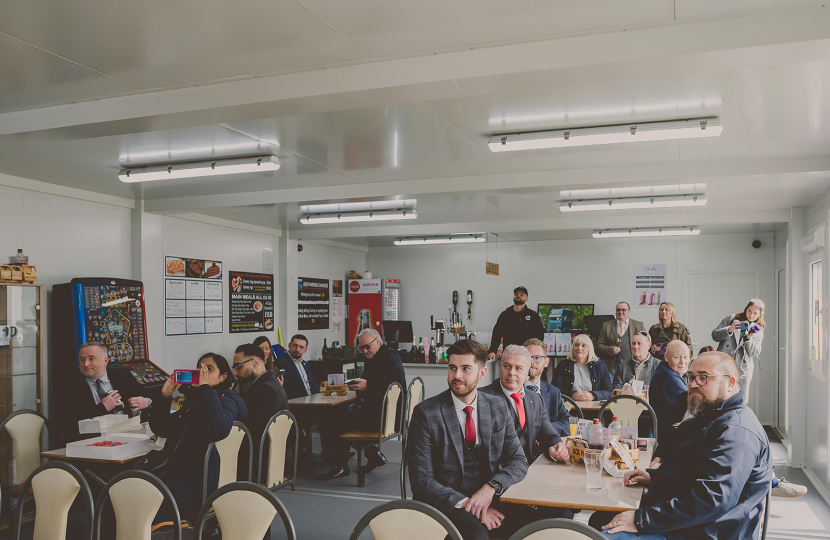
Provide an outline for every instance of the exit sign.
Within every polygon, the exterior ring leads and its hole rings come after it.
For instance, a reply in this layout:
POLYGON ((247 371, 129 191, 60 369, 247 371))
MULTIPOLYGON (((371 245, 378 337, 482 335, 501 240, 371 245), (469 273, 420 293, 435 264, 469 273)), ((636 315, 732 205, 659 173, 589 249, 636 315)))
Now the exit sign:
POLYGON ((489 275, 494 275, 498 276, 499 274, 499 265, 496 263, 486 262, 486 274, 489 275))

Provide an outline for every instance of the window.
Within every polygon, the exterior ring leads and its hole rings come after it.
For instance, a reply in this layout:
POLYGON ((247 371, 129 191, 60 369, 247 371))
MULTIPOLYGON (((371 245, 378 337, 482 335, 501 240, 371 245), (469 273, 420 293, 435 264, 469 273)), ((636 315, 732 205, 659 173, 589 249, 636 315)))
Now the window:
POLYGON ((824 367, 822 347, 822 261, 818 260, 811 263, 810 268, 810 334, 811 356, 811 371, 820 377, 824 377, 824 367))

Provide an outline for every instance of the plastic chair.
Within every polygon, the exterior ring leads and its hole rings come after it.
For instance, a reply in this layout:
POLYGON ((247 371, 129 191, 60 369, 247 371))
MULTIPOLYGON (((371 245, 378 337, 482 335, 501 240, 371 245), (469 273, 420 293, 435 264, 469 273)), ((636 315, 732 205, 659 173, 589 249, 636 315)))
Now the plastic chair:
POLYGON ((557 519, 546 519, 537 521, 524 526, 511 536, 509 540, 608 540, 605 536, 589 526, 569 519, 557 519))
POLYGON ((288 411, 281 411, 270 418, 263 433, 259 446, 259 459, 256 478, 257 482, 264 482, 264 486, 268 489, 274 491, 290 486, 293 492, 296 488, 298 456, 299 425, 294 415, 288 411), (289 441, 289 436, 292 426, 297 434, 294 439, 293 476, 289 481, 284 478, 285 469, 285 462, 289 441), (266 440, 270 441, 269 446, 267 469, 263 468, 263 458, 266 440), (264 479, 262 473, 266 473, 264 479))
POLYGON ((405 433, 407 429, 415 407, 423 400, 424 392, 424 381, 419 377, 414 377, 409 384, 405 396, 406 397, 405 402, 407 404, 403 411, 402 418, 401 433, 405 433))
POLYGON ((79 494, 84 499, 86 514, 86 525, 84 539, 91 540, 92 536, 93 510, 92 494, 88 484, 79 470, 66 462, 49 462, 35 469, 23 485, 17 500, 11 539, 20 540, 24 505, 27 500, 34 500, 36 509, 33 538, 62 540, 66 538, 68 514, 70 508, 79 494), (32 495, 28 494, 31 488, 32 495))
POLYGON ((609 409, 613 415, 626 420, 632 426, 637 426, 640 416, 644 409, 648 411, 652 417, 653 427, 653 438, 658 440, 658 422, 656 414, 654 410, 647 401, 639 397, 631 395, 618 395, 613 396, 602 405, 598 413, 601 423, 603 420, 603 414, 606 409, 609 409))
POLYGON ((382 504, 374 508, 361 518, 351 534, 348 540, 358 540, 368 525, 374 540, 441 540, 448 537, 452 540, 462 540, 460 533, 448 518, 435 508, 424 503, 411 500, 399 500, 382 504))
POLYGON ((173 532, 174 540, 181 540, 182 535, 180 514, 174 497, 164 483, 157 477, 145 471, 131 470, 116 475, 103 489, 95 506, 93 536, 94 540, 101 540, 102 515, 108 499, 110 500, 116 517, 116 534, 114 540, 146 540, 150 538, 152 523, 162 503, 167 501, 172 511, 174 527, 173 532))
POLYGON ((576 416, 581 419, 584 419, 584 414, 581 408, 575 400, 570 397, 565 395, 561 395, 562 400, 565 407, 569 412, 571 416, 576 416))
POLYGON ((237 467, 239 454, 243 441, 247 438, 249 451, 248 464, 248 475, 246 480, 250 480, 252 472, 253 450, 252 438, 249 430, 246 425, 239 421, 235 421, 229 435, 224 439, 208 445, 205 456, 203 475, 203 502, 208 498, 208 492, 209 461, 214 446, 220 455, 220 469, 218 483, 218 489, 237 480, 237 467))
POLYGON ((215 514, 224 540, 254 540, 271 539, 270 526, 275 516, 279 515, 285 528, 287 540, 296 540, 294 525, 286 509, 273 493, 264 487, 251 482, 234 482, 219 489, 210 496, 203 505, 196 522, 196 539, 201 538, 209 514, 215 514))
POLYGON ((0 499, 5 499, 9 511, 13 514, 17 497, 11 494, 18 492, 22 484, 42 463, 41 459, 43 427, 45 426, 51 430, 50 423, 46 417, 34 410, 22 409, 12 413, 0 422, 0 433, 5 428, 11 439, 13 455, 15 460, 15 483, 7 486, 0 486, 0 492, 6 492, 4 497, 0 496, 0 499))
POLYGON ((380 424, 378 432, 366 431, 356 431, 346 432, 340 435, 340 439, 347 439, 351 447, 357 449, 358 472, 358 487, 365 487, 364 456, 364 448, 377 444, 379 450, 383 441, 396 437, 398 433, 396 423, 397 409, 403 393, 403 386, 397 382, 392 382, 387 389, 382 404, 380 424))

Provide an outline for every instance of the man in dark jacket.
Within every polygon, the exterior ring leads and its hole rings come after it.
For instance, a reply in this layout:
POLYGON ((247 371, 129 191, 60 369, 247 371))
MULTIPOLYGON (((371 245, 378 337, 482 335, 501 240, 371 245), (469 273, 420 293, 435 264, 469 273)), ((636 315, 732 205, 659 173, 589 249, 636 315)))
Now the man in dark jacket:
MULTIPOLYGON (((351 474, 348 466, 349 452, 349 444, 338 439, 340 433, 355 430, 377 431, 380 425, 383 400, 389 385, 394 382, 400 383, 405 391, 406 387, 405 373, 399 354, 384 344, 378 332, 372 329, 364 329, 358 335, 358 351, 363 353, 367 360, 363 378, 355 379, 350 389, 356 391, 359 407, 347 413, 345 417, 338 416, 327 422, 322 422, 320 426, 324 457, 333 451, 334 467, 320 479, 342 478, 351 474)), ((386 463, 386 459, 376 446, 366 448, 367 464, 364 470, 367 473, 386 463)), ((401 400, 399 400, 398 410, 386 413, 396 415, 396 426, 401 400)))
POLYGON ((311 395, 319 393, 319 386, 312 377, 310 366, 302 358, 308 347, 308 339, 303 334, 297 334, 292 337, 288 347, 289 354, 277 356, 276 362, 278 366, 286 370, 283 385, 289 399, 311 395))
POLYGON ((546 353, 545 343, 536 338, 531 338, 524 343, 524 347, 530 352, 532 361, 525 387, 540 395, 545 405, 550 422, 559 436, 570 436, 570 414, 563 404, 560 390, 555 386, 541 379, 541 374, 547 367, 550 361, 546 353))
POLYGON ((734 360, 726 353, 713 352, 702 354, 695 359, 686 375, 689 381, 689 413, 694 415, 679 426, 659 469, 637 470, 627 473, 624 481, 627 486, 632 481, 651 487, 642 499, 640 509, 617 514, 603 529, 613 539, 723 539, 728 538, 757 539, 764 501, 773 477, 773 467, 768 438, 754 413, 745 405, 739 383, 739 372, 734 360))
POLYGON ((683 341, 675 340, 668 344, 663 360, 655 371, 649 389, 649 401, 654 410, 658 420, 658 434, 669 427, 669 414, 672 407, 680 395, 688 390, 682 378, 689 366, 690 358, 690 352, 687 345, 683 341))
MULTIPOLYGON (((246 389, 241 395, 247 407, 248 414, 244 423, 250 430, 253 442, 253 462, 251 466, 252 475, 256 476, 259 460, 260 442, 270 417, 283 410, 288 410, 288 400, 285 391, 278 381, 273 371, 266 369, 264 353, 260 347, 252 344, 243 344, 236 348, 232 363, 234 376, 245 384, 246 389)), ((248 465, 247 458, 247 443, 243 443, 238 464, 238 478, 247 478, 248 465)), ((255 482, 259 479, 251 478, 255 482)), ((264 460, 263 467, 267 466, 264 460)))
POLYGON ((526 306, 528 298, 528 291, 523 285, 514 289, 513 305, 505 309, 499 316, 493 329, 491 343, 488 352, 488 359, 494 359, 500 343, 503 341, 504 348, 512 344, 521 345, 531 338, 544 339, 544 328, 538 313, 526 306))

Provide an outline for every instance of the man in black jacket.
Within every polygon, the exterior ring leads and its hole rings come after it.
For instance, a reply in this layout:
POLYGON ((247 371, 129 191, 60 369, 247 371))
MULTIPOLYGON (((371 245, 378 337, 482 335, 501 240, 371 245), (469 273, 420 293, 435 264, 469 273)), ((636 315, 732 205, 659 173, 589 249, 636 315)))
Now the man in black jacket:
MULTIPOLYGON (((265 364, 264 353, 260 347, 252 344, 243 344, 236 348, 232 366, 235 377, 246 383, 247 388, 241 396, 247 406, 248 412, 245 424, 251 432, 254 448, 253 456, 252 473, 256 474, 259 457, 259 445, 269 419, 275 414, 283 410, 288 410, 288 402, 286 392, 279 383, 273 371, 266 369, 265 364)), ((247 459, 241 458, 238 465, 238 474, 244 479, 247 475, 248 464, 247 459)), ((247 456, 247 452, 242 451, 241 456, 247 456)))
MULTIPOLYGON (((359 407, 343 416, 320 424, 321 436, 324 456, 333 454, 334 466, 322 479, 342 478, 351 474, 348 466, 349 444, 338 439, 340 433, 355 430, 378 431, 383 401, 388 386, 393 382, 399 382, 406 390, 406 382, 404 370, 400 357, 396 351, 384 345, 379 333, 372 329, 364 329, 358 335, 358 350, 364 354, 367 360, 363 378, 356 379, 350 388, 357 392, 359 407)), ((365 469, 367 473, 386 463, 386 459, 375 446, 366 449, 367 463, 365 469)), ((398 414, 391 411, 387 414, 398 414)))
POLYGON ((491 343, 488 353, 488 359, 494 359, 500 343, 503 339, 504 348, 512 344, 523 345, 528 339, 535 338, 542 340, 544 336, 544 328, 538 313, 527 307, 528 291, 523 285, 514 289, 513 305, 504 310, 499 316, 493 329, 491 343))

